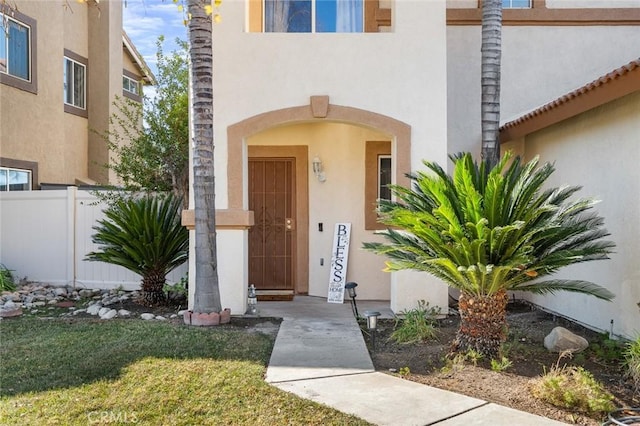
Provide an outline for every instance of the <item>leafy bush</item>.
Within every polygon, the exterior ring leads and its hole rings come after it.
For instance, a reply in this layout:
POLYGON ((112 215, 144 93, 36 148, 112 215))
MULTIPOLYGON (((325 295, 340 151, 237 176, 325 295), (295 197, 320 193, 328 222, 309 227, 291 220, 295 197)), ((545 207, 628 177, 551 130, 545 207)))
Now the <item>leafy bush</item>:
POLYGON ((640 335, 639 337, 627 344, 624 354, 625 361, 624 363, 626 371, 625 373, 626 377, 630 378, 634 386, 635 391, 640 393, 640 335))
POLYGON ((12 271, 8 269, 4 264, 0 264, 0 291, 15 291, 16 287, 12 271))
POLYGON ((614 410, 615 406, 612 401, 615 397, 607 391, 600 382, 595 379, 591 373, 579 366, 564 366, 560 368, 556 365, 543 376, 535 381, 531 389, 532 394, 537 398, 556 406, 588 413, 602 413, 614 410))
POLYGON ((589 350, 599 361, 607 363, 618 363, 624 359, 624 345, 621 341, 612 339, 610 338, 608 333, 602 333, 597 342, 590 343, 589 350))
POLYGON ((181 223, 180 211, 182 200, 169 194, 162 196, 145 196, 118 200, 105 211, 105 219, 98 221, 98 225, 93 227, 96 232, 92 237, 92 241, 99 246, 98 250, 88 253, 85 260, 103 262, 121 266, 142 276, 142 303, 149 306, 167 303, 166 295, 163 290, 168 273, 185 262, 188 256, 189 233, 181 223))
POLYGON ((419 300, 416 308, 409 310, 405 310, 400 313, 404 319, 397 319, 394 332, 391 334, 390 339, 398 343, 412 343, 421 342, 436 338, 435 319, 440 312, 440 308, 429 308, 429 304, 423 300, 419 300))

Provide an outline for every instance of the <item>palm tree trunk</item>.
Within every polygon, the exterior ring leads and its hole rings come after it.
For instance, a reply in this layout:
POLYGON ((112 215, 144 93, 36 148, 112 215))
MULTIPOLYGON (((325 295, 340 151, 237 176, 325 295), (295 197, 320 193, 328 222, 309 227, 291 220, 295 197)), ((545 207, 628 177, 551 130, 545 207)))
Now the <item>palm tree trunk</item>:
POLYGON ((500 108, 501 52, 502 4, 502 0, 482 0, 482 35, 481 58, 481 85, 482 89, 481 110, 482 144, 482 158, 486 160, 489 171, 499 161, 500 155, 499 132, 500 108))
POLYGON ((481 354, 490 359, 495 359, 499 355, 502 344, 506 340, 508 327, 506 321, 506 309, 508 298, 506 291, 502 290, 495 294, 479 296, 462 292, 459 299, 460 326, 453 345, 453 350, 462 353, 472 350, 481 354))
POLYGON ((221 312, 221 306, 217 267, 217 257, 215 211, 214 149, 213 130, 213 82, 212 19, 207 14, 204 7, 211 4, 211 0, 188 0, 188 9, 190 16, 188 28, 189 36, 189 52, 191 60, 192 104, 193 135, 194 149, 193 155, 195 216, 195 260, 196 266, 194 312, 199 313, 221 312))
POLYGON ((143 276, 141 287, 141 295, 140 304, 151 307, 154 306, 164 305, 167 303, 167 299, 163 289, 166 282, 166 277, 164 273, 148 273, 143 276))

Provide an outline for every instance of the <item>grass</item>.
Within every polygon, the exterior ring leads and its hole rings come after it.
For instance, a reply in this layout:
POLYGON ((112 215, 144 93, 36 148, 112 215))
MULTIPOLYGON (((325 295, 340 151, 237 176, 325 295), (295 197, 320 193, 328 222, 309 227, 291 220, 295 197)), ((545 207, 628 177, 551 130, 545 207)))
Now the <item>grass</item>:
POLYGON ((625 375, 632 381, 635 392, 640 393, 640 336, 628 343, 624 351, 624 357, 625 375))
POLYGON ((341 424, 358 425, 367 423, 354 417, 297 397, 269 385, 263 379, 274 340, 268 335, 220 328, 203 329, 165 322, 134 320, 113 320, 109 321, 45 319, 32 317, 0 321, 2 340, 0 351, 0 419, 2 424, 61 424, 70 425, 135 423, 140 425, 277 424, 310 425, 341 424))

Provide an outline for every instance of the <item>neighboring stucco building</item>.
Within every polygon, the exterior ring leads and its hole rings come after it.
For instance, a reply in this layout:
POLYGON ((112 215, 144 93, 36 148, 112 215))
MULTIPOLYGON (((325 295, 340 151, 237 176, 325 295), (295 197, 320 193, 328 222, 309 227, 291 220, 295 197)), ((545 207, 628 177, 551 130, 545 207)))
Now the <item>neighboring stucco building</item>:
POLYGON ((141 102, 141 86, 153 82, 153 76, 122 28, 122 1, 113 0, 96 3, 92 0, 83 3, 60 0, 46 1, 10 1, 0 9, 3 24, 0 33, 0 191, 40 189, 42 184, 70 185, 114 182, 114 176, 109 176, 104 166, 112 159, 105 142, 97 132, 101 133, 108 129, 110 116, 115 110, 113 103, 116 96, 125 96, 141 102))
MULTIPOLYGON (((347 281, 357 281, 358 298, 388 300, 394 312, 413 307, 420 298, 445 309, 449 300, 447 286, 427 274, 406 271, 392 274, 382 272, 385 259, 362 250, 362 242, 376 240, 375 201, 386 181, 406 184, 405 172, 422 169, 423 158, 446 165, 448 154, 465 150, 480 154, 480 10, 478 1, 416 1, 402 0, 350 2, 352 8, 340 9, 340 2, 265 2, 261 0, 234 0, 222 4, 223 21, 214 25, 214 88, 218 261, 223 305, 237 314, 245 310, 247 287, 252 282, 265 294, 285 297, 298 294, 326 297, 329 285, 334 224, 344 222, 352 224, 347 281), (332 12, 321 9, 329 4, 337 6, 332 12)), ((505 121, 567 92, 637 56, 640 46, 640 1, 511 0, 504 11, 502 110, 505 121)), ((193 255, 189 278, 194 279, 193 255)))

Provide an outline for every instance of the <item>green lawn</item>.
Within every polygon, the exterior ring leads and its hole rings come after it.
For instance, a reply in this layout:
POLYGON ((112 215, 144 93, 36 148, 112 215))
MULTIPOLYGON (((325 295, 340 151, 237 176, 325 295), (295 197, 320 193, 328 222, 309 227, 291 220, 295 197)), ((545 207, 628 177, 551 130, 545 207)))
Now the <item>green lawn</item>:
POLYGON ((362 425, 366 422, 312 402, 291 395, 265 383, 263 377, 273 344, 273 338, 263 334, 215 328, 197 328, 165 322, 136 320, 76 320, 23 318, 0 321, 0 424, 14 425, 47 424, 81 425, 94 424, 183 425, 362 425))

